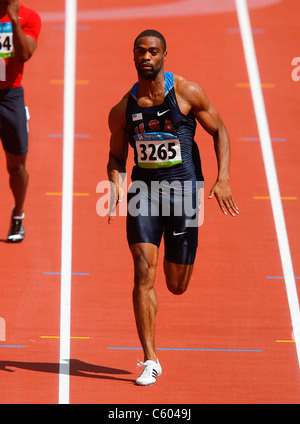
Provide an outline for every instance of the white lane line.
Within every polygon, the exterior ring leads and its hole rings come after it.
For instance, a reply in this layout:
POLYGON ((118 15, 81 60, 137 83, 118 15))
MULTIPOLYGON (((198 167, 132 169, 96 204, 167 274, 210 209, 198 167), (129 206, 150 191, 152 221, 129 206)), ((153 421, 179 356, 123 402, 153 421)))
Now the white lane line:
POLYGON ((72 233, 73 211, 73 173, 74 151, 75 96, 76 52, 76 31, 77 9, 77 0, 65 0, 66 25, 65 32, 65 56, 64 79, 65 83, 64 88, 64 116, 63 139, 63 179, 62 202, 62 230, 61 253, 61 283, 60 328, 59 391, 59 404, 69 404, 70 351, 71 306, 72 253, 72 233))
POLYGON ((289 244, 280 193, 269 128, 268 122, 262 90, 260 77, 254 44, 248 8, 246 0, 235 0, 247 67, 259 134, 265 169, 269 190, 281 259, 290 311, 299 365, 300 367, 300 310, 289 244))

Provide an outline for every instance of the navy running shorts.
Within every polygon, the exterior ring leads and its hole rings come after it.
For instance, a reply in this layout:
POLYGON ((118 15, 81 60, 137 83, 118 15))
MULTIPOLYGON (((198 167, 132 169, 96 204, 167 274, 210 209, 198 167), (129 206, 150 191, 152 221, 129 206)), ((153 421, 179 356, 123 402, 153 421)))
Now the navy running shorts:
POLYGON ((129 246, 136 243, 150 243, 159 247, 163 236, 164 238, 165 259, 172 263, 189 265, 194 263, 198 244, 198 225, 197 221, 198 217, 200 203, 198 197, 199 193, 196 189, 184 191, 182 187, 182 183, 176 182, 179 185, 166 183, 166 185, 151 187, 140 181, 135 181, 129 189, 127 200, 128 204, 127 221, 126 227, 127 235, 127 239, 129 246))
POLYGON ((4 150, 9 153, 16 155, 26 155, 28 152, 28 137, 27 120, 24 99, 24 91, 22 87, 0 90, 0 136, 4 150))

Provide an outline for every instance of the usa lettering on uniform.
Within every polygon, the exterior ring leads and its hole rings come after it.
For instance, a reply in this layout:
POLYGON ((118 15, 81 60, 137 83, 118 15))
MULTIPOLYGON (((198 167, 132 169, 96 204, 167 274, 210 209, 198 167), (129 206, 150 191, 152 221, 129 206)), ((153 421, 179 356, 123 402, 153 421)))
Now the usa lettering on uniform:
MULTIPOLYGON (((148 124, 148 125, 151 130, 151 131, 155 131, 160 132, 158 131, 170 132, 174 132, 174 129, 171 121, 166 119, 162 127, 162 129, 158 120, 151 120, 148 124)), ((142 123, 135 127, 135 133, 138 134, 142 134, 146 132, 145 129, 145 125, 146 124, 142 123)))

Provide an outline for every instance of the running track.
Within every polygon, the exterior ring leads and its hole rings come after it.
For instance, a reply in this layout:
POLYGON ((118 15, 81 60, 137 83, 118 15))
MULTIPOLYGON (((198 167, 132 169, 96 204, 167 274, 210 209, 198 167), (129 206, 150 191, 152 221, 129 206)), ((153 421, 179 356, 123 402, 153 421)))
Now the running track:
MULTIPOLYGON (((152 15, 141 14, 138 0, 114 1, 79 0, 77 68, 74 191, 73 248, 70 403, 128 404, 133 403, 201 404, 224 403, 237 404, 300 403, 299 369, 278 246, 253 107, 234 1, 205 3, 226 4, 227 10, 214 9, 202 14, 199 8, 191 14, 182 1, 160 0, 143 1, 145 5, 153 5, 152 15), (156 342, 164 373, 152 388, 141 388, 132 384, 138 373, 136 362, 143 359, 138 343, 131 302, 133 268, 125 237, 125 217, 117 217, 111 226, 96 214, 96 184, 105 179, 109 135, 107 125, 107 113, 136 79, 132 58, 132 42, 137 33, 148 27, 155 27, 166 35, 169 53, 166 69, 200 82, 226 122, 232 141, 231 186, 241 214, 237 219, 222 216, 214 200, 206 200, 216 174, 216 166, 211 139, 199 128, 197 135, 206 181, 204 226, 200 230, 199 251, 189 291, 183 297, 174 297, 166 290, 160 261, 156 285, 159 301, 156 342), (119 14, 112 18, 111 7, 119 14), (182 9, 182 17, 178 13, 178 3, 182 9)), ((0 404, 58 403, 61 220, 63 101, 63 63, 64 57, 63 0, 44 1, 24 0, 24 4, 40 12, 44 21, 38 49, 33 59, 27 64, 24 80, 27 103, 30 109, 30 153, 28 161, 30 185, 26 207, 26 238, 23 244, 16 246, 5 244, 12 201, 8 188, 3 154, 0 155, 0 294, 0 316, 6 321, 6 341, 0 341, 0 404)), ((292 79, 292 58, 299 56, 299 0, 254 1, 250 13, 278 176, 298 291, 300 271, 299 223, 300 203, 298 129, 300 84, 292 79)), ((189 8, 197 3, 189 0, 189 8)))

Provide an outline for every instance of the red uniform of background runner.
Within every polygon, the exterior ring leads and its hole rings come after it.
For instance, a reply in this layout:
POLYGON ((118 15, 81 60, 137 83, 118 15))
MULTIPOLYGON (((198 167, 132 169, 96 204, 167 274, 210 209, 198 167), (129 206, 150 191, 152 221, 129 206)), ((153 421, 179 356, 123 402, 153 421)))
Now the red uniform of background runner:
POLYGON ((8 242, 20 242, 26 237, 23 224, 24 214, 24 205, 29 178, 26 166, 26 159, 28 151, 28 136, 27 115, 25 111, 24 92, 21 84, 24 68, 24 63, 30 59, 36 49, 38 37, 41 29, 41 19, 35 11, 20 5, 20 0, 0 0, 0 137, 5 152, 10 185, 15 203, 12 212, 11 223, 7 239, 8 242))
MULTIPOLYGON (((20 62, 15 56, 13 47, 12 32, 12 25, 9 17, 6 15, 0 19, 0 58, 5 59, 6 69, 6 81, 0 80, 0 89, 15 88, 21 86, 22 77, 24 69, 24 63, 20 62), (4 28, 5 32, 2 32, 4 28)), ((24 34, 32 37, 37 43, 41 27, 41 18, 36 12, 21 5, 18 14, 20 24, 24 34)))

